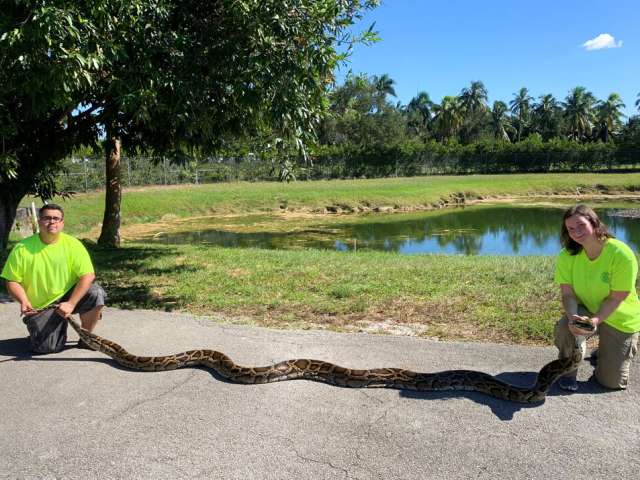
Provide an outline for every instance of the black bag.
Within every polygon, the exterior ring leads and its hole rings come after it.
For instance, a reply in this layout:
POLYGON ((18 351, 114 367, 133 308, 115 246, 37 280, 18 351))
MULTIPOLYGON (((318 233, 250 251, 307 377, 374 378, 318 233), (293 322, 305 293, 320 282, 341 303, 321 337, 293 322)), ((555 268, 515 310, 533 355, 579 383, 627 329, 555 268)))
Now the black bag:
POLYGON ((55 308, 49 308, 33 315, 23 317, 23 321, 28 329, 30 340, 30 347, 32 352, 41 354, 58 352, 64 349, 67 337, 67 323, 66 319, 57 313, 55 308))

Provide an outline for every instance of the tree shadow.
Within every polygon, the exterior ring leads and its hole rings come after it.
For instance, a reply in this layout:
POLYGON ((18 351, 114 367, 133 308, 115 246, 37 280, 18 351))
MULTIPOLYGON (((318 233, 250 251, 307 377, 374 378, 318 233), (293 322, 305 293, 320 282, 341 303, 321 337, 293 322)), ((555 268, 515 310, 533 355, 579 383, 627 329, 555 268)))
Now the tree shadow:
POLYGON ((99 283, 103 286, 108 296, 108 305, 125 309, 132 309, 141 308, 173 310, 179 301, 176 297, 159 295, 152 287, 157 286, 148 282, 137 282, 129 280, 133 272, 162 277, 169 273, 175 273, 181 271, 194 271, 196 267, 186 266, 173 266, 162 269, 148 269, 148 260, 163 257, 174 257, 178 254, 175 249, 138 246, 127 246, 119 248, 105 248, 85 240, 85 245, 90 252, 96 271, 99 283))

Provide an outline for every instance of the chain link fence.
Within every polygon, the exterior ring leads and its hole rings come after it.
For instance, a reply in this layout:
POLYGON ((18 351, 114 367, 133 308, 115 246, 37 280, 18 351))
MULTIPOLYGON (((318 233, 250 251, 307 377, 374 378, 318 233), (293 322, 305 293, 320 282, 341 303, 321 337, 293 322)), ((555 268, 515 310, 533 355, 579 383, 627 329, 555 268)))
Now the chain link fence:
MULTIPOLYGON (((150 185, 169 185, 190 183, 194 184, 238 181, 275 180, 278 174, 278 165, 273 162, 260 159, 254 155, 250 154, 244 157, 235 157, 231 158, 213 157, 200 158, 178 165, 166 157, 125 156, 121 157, 121 185, 127 187, 150 185)), ((63 162, 63 170, 57 180, 59 189, 70 191, 87 191, 105 187, 105 161, 103 157, 93 156, 91 157, 72 157, 63 162)))

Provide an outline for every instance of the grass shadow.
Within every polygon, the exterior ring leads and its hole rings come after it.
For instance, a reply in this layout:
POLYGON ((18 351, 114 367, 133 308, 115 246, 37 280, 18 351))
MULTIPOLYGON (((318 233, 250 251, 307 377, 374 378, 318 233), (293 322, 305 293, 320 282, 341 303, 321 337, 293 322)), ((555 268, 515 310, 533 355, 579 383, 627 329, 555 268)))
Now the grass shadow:
POLYGON ((149 260, 165 257, 177 256, 175 249, 138 246, 127 246, 120 248, 107 248, 101 247, 91 242, 85 241, 85 245, 91 254, 98 280, 105 289, 108 296, 108 305, 125 309, 147 308, 152 309, 162 309, 169 312, 174 309, 177 303, 177 298, 159 295, 154 289, 152 283, 132 280, 135 274, 162 276, 169 273, 174 273, 180 269, 189 270, 194 267, 182 266, 171 267, 166 269, 148 269, 149 260))

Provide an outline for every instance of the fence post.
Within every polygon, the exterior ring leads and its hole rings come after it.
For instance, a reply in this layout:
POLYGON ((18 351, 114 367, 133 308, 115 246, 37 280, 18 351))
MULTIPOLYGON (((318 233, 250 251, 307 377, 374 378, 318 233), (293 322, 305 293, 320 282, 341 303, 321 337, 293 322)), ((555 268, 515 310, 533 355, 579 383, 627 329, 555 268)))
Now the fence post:
POLYGON ((85 194, 88 190, 88 158, 84 157, 83 159, 84 171, 84 188, 85 194))
POLYGON ((164 185, 167 185, 167 169, 166 158, 167 157, 163 156, 163 163, 164 181, 164 185))
POLYGON ((131 187, 131 172, 130 157, 126 157, 127 161, 128 180, 128 186, 131 187))

